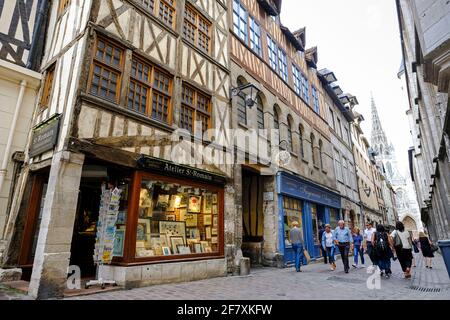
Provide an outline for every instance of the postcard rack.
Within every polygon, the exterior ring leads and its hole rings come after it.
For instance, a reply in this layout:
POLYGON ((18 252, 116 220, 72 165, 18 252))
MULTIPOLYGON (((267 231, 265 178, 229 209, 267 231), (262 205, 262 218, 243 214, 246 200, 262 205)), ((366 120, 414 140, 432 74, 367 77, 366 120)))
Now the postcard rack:
POLYGON ((105 268, 102 267, 111 263, 113 256, 114 245, 116 229, 116 224, 119 211, 119 207, 122 190, 115 188, 113 190, 107 189, 104 184, 102 187, 102 192, 100 204, 99 217, 97 225, 97 235, 94 253, 94 262, 97 266, 96 276, 96 280, 91 280, 85 284, 85 288, 87 289, 92 286, 101 286, 102 290, 108 285, 117 286, 116 282, 113 280, 107 280, 108 276, 104 274, 105 268))

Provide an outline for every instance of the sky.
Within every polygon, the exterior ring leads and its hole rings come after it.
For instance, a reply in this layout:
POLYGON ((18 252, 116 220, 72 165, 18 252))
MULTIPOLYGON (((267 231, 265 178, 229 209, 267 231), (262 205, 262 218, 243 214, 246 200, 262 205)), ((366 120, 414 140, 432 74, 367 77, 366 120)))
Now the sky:
POLYGON ((312 1, 298 0, 283 0, 281 23, 293 31, 306 26, 306 48, 318 46, 318 69, 327 68, 334 72, 343 91, 355 95, 360 105, 354 109, 365 117, 363 129, 370 142, 371 132, 371 91, 374 97, 382 124, 388 138, 393 144, 395 148, 400 172, 406 174, 408 166, 408 150, 412 144, 408 119, 406 115, 408 108, 408 101, 405 83, 397 77, 402 60, 400 36, 395 0, 316 0, 312 1))

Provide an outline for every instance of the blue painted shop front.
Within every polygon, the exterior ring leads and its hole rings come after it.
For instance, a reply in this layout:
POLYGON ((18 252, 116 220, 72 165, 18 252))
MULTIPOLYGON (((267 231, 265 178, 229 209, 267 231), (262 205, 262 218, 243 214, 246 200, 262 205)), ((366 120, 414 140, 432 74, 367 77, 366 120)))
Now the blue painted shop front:
POLYGON ((321 257, 320 245, 318 238, 318 229, 320 225, 330 223, 335 224, 340 218, 341 199, 339 195, 313 183, 285 172, 279 172, 277 175, 277 184, 279 215, 279 251, 284 253, 284 260, 285 264, 290 264, 294 262, 294 255, 292 247, 288 241, 288 235, 292 221, 298 221, 302 226, 305 245, 312 259, 321 257))

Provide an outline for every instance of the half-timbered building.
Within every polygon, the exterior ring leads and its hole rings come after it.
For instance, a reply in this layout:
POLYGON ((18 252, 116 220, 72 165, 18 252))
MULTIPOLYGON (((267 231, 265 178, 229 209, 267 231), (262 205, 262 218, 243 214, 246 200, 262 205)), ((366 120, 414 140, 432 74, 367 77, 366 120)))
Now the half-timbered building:
POLYGON ((226 275, 229 266, 233 266, 234 228, 234 194, 231 182, 233 168, 224 161, 195 161, 199 155, 208 155, 215 159, 221 156, 230 118, 230 64, 228 50, 228 25, 227 4, 221 0, 76 0, 51 1, 44 56, 41 67, 44 76, 27 154, 16 197, 21 200, 12 205, 11 232, 8 239, 7 264, 22 266, 30 281, 29 294, 40 298, 63 295, 69 265, 79 266, 83 277, 95 277, 94 250, 98 242, 96 231, 105 191, 117 189, 120 193, 120 204, 110 210, 116 210, 115 238, 112 262, 102 268, 103 275, 126 287, 178 281, 186 281, 226 275))
POLYGON ((306 248, 314 259, 320 257, 319 226, 330 221, 330 212, 340 213, 341 201, 336 189, 330 131, 328 126, 323 89, 317 72, 318 48, 305 49, 305 28, 292 32, 280 22, 281 1, 269 0, 229 0, 230 32, 231 80, 233 88, 252 83, 259 91, 256 106, 249 108, 239 95, 233 97, 232 127, 242 130, 268 130, 277 134, 264 136, 270 146, 266 155, 273 158, 273 146, 280 147, 279 157, 282 161, 276 163, 276 169, 266 167, 271 163, 256 155, 261 151, 247 151, 246 163, 235 166, 235 187, 239 209, 242 214, 241 243, 243 254, 250 257, 254 263, 282 266, 292 262, 294 258, 288 235, 292 222, 298 221, 304 230, 306 248))

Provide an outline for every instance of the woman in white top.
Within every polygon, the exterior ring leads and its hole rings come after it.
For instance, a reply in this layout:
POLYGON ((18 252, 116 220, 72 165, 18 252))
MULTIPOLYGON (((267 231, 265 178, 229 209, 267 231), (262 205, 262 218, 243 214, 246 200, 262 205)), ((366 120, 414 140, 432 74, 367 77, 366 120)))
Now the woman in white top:
POLYGON ((394 244, 395 251, 398 259, 401 265, 405 278, 411 278, 411 269, 413 257, 412 252, 413 247, 410 232, 406 231, 404 226, 402 222, 398 221, 396 224, 396 229, 391 234, 394 244))

